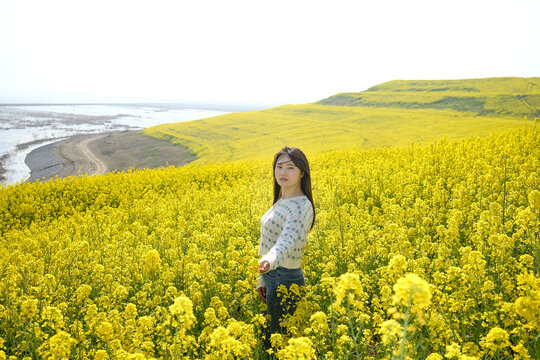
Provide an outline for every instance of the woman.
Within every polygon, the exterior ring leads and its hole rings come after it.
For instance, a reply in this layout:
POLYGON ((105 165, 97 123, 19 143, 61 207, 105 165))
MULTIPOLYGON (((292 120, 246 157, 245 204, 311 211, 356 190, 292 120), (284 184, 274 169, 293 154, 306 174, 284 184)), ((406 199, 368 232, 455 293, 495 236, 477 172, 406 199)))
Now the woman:
POLYGON ((296 307, 296 301, 289 299, 284 299, 277 291, 278 286, 283 285, 289 289, 292 284, 305 285, 304 275, 300 267, 303 254, 309 231, 313 227, 315 216, 311 185, 311 177, 307 158, 300 149, 285 147, 275 155, 273 163, 274 180, 273 185, 274 194, 273 205, 263 216, 261 220, 261 239, 258 253, 262 256, 259 262, 259 270, 260 274, 257 286, 257 291, 262 301, 267 304, 267 314, 271 316, 265 338, 265 348, 270 349, 270 334, 282 331, 281 322, 285 314, 292 314, 296 307))

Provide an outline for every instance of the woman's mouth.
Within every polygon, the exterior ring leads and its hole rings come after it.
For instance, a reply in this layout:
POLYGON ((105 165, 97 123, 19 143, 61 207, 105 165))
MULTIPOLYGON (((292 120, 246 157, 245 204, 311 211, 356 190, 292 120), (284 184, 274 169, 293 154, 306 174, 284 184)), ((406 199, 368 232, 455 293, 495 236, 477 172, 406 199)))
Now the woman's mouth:
POLYGON ((287 179, 285 178, 280 178, 280 181, 287 181, 287 179))

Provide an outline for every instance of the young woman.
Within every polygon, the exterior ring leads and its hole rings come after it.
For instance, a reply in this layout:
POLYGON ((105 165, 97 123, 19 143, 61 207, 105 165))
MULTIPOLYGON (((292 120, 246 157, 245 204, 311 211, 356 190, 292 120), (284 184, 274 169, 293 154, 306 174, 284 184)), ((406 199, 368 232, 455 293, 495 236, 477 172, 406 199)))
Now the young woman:
POLYGON ((260 274, 257 286, 257 291, 262 301, 267 304, 267 313, 270 317, 265 338, 265 348, 270 349, 270 334, 282 331, 281 321, 286 314, 292 314, 296 307, 296 301, 289 299, 283 299, 277 289, 281 284, 289 289, 292 284, 305 285, 304 275, 300 267, 309 232, 313 227, 315 216, 311 185, 311 179, 308 161, 303 152, 296 148, 290 148, 286 146, 274 156, 273 167, 274 176, 273 186, 274 194, 273 205, 263 216, 261 220, 261 236, 259 250, 259 270, 260 274))

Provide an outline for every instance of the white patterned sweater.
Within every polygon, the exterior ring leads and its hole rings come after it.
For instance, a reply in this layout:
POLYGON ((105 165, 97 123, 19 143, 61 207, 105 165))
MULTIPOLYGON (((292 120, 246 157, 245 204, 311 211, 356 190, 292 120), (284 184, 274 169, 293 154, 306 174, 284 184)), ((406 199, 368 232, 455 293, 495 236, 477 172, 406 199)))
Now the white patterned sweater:
MULTIPOLYGON (((269 262, 270 266, 269 270, 274 270, 279 266, 292 269, 300 267, 309 232, 313 218, 313 207, 306 195, 285 199, 281 198, 261 217, 261 235, 258 253, 262 258, 258 261, 260 263, 265 260, 269 262)), ((265 286, 261 275, 259 277, 257 288, 265 286)))

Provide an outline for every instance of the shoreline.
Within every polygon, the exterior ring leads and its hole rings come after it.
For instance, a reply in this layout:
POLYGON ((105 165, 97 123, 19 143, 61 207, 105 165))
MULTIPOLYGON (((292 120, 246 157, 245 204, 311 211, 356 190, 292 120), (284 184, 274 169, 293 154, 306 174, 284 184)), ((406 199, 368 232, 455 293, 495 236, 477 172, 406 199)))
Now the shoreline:
POLYGON ((58 174, 62 170, 63 166, 61 161, 52 155, 52 147, 55 143, 51 143, 32 150, 25 158, 25 163, 30 169, 30 177, 25 182, 33 182, 40 178, 51 178, 58 174))
POLYGON ((126 130, 120 131, 74 135, 59 141, 39 147, 31 151, 25 158, 25 162, 30 169, 30 177, 25 182, 46 181, 70 176, 103 174, 113 171, 125 171, 131 168, 136 169, 146 168, 150 169, 168 166, 181 166, 193 161, 197 158, 186 147, 153 138, 143 134, 141 130, 126 130))
POLYGON ((6 173, 6 169, 3 166, 3 165, 5 161, 8 157, 8 154, 3 154, 5 155, 0 156, 0 181, 2 181, 5 179, 4 174, 6 173))
POLYGON ((166 103, 102 103, 98 102, 78 104, 17 104, 0 104, 0 132, 4 136, 0 142, 0 184, 7 186, 26 181, 34 181, 40 178, 47 180, 57 175, 61 178, 82 173, 93 174, 97 172, 120 171, 132 168, 152 168, 170 165, 179 166, 197 159, 187 148, 143 135, 138 131, 158 124, 187 121, 220 115, 229 111, 212 110, 218 106, 211 105, 198 107, 194 104, 166 103), (77 138, 86 144, 84 149, 72 140, 77 138), (36 150, 40 147, 53 142, 57 142, 54 146, 36 150), (92 137, 103 133, 104 138, 99 140, 92 137))
MULTIPOLYGON (((53 137, 55 138, 50 138, 34 140, 28 142, 16 144, 14 148, 14 152, 8 152, 3 154, 0 158, 0 181, 3 182, 7 180, 7 174, 11 173, 4 167, 7 161, 13 161, 13 159, 10 159, 13 155, 24 151, 30 148, 33 148, 32 151, 40 147, 43 147, 52 143, 60 140, 65 138, 59 137, 53 137), (41 146, 39 144, 44 144, 41 146)), ((26 155, 22 154, 25 157, 21 159, 26 163, 26 155)))

